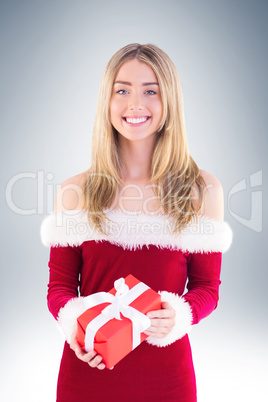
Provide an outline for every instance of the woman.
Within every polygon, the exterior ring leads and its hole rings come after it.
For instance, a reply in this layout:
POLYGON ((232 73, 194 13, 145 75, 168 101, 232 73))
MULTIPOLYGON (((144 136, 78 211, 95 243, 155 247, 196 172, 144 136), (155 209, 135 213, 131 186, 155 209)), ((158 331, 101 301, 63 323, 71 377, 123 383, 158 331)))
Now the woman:
POLYGON ((57 401, 165 401, 196 402, 196 384, 188 333, 192 326, 211 313, 217 307, 222 253, 228 249, 232 241, 232 232, 228 224, 223 221, 223 191, 220 182, 212 175, 199 169, 189 153, 185 130, 182 91, 175 66, 168 56, 154 44, 141 45, 134 43, 120 49, 110 60, 102 78, 93 137, 92 164, 90 169, 64 182, 57 191, 54 213, 44 219, 41 230, 42 242, 50 247, 50 276, 48 288, 48 306, 66 337, 58 380, 57 401), (94 351, 86 353, 78 344, 76 319, 84 311, 83 297, 101 291, 108 291, 113 287, 115 279, 133 275, 161 294, 161 310, 148 312, 152 324, 145 332, 149 337, 111 370, 106 369, 101 357, 94 351))

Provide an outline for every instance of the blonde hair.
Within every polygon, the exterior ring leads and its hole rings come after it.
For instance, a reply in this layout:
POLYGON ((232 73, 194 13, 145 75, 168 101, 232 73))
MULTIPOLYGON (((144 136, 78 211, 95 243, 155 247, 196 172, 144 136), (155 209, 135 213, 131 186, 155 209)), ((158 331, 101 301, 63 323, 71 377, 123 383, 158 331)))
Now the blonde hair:
POLYGON ((158 131, 152 157, 150 182, 153 186, 153 190, 160 202, 165 214, 173 218, 173 233, 179 233, 188 225, 201 209, 204 201, 205 182, 197 165, 189 153, 184 120, 184 105, 182 91, 178 74, 175 66, 167 54, 154 44, 142 44, 132 43, 120 49, 112 56, 105 69, 101 82, 93 134, 92 151, 92 165, 88 172, 84 186, 84 207, 87 211, 88 219, 100 233, 105 233, 102 226, 108 218, 105 214, 104 209, 109 208, 114 200, 118 188, 123 186, 122 177, 122 162, 116 129, 111 125, 110 112, 110 101, 112 94, 114 81, 119 70, 123 63, 129 60, 136 59, 148 65, 154 72, 158 80, 163 110, 163 114, 158 131), (198 188, 199 208, 194 208, 192 193, 194 184, 198 188))

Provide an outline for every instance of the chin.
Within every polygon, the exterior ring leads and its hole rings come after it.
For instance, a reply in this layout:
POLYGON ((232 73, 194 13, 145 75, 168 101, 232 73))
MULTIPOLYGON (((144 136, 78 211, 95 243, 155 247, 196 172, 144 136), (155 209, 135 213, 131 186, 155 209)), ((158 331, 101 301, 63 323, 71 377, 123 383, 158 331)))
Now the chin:
POLYGON ((119 137, 120 137, 130 141, 135 141, 146 140, 152 139, 153 136, 156 140, 156 131, 155 133, 143 134, 142 133, 138 134, 123 134, 119 132, 118 131, 119 137))

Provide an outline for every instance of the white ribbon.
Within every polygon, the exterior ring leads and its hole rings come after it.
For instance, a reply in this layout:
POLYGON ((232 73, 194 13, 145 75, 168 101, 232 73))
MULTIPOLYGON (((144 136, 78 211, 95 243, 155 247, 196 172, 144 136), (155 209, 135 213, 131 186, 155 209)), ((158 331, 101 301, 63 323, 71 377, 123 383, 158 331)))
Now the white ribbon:
POLYGON ((114 286, 116 290, 115 296, 110 293, 103 292, 99 292, 88 296, 83 299, 85 310, 103 303, 110 303, 110 305, 104 308, 99 315, 92 320, 87 326, 85 334, 85 350, 88 352, 94 349, 94 339, 97 332, 101 327, 113 318, 121 320, 120 312, 125 317, 130 319, 132 322, 132 350, 140 344, 140 334, 150 327, 151 323, 149 318, 144 314, 129 305, 138 297, 148 289, 148 286, 141 282, 136 285, 131 289, 125 284, 124 278, 121 278, 114 282, 114 286))

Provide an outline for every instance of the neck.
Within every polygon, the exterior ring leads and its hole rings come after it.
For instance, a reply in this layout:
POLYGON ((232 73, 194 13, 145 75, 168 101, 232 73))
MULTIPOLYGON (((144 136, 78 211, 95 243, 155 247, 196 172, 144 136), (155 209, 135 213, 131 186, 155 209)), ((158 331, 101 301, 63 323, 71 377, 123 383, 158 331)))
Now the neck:
POLYGON ((140 181, 149 180, 151 175, 151 161, 153 153, 154 145, 154 139, 152 135, 152 139, 147 137, 146 141, 130 141, 121 136, 119 143, 123 162, 123 179, 126 181, 140 181))

